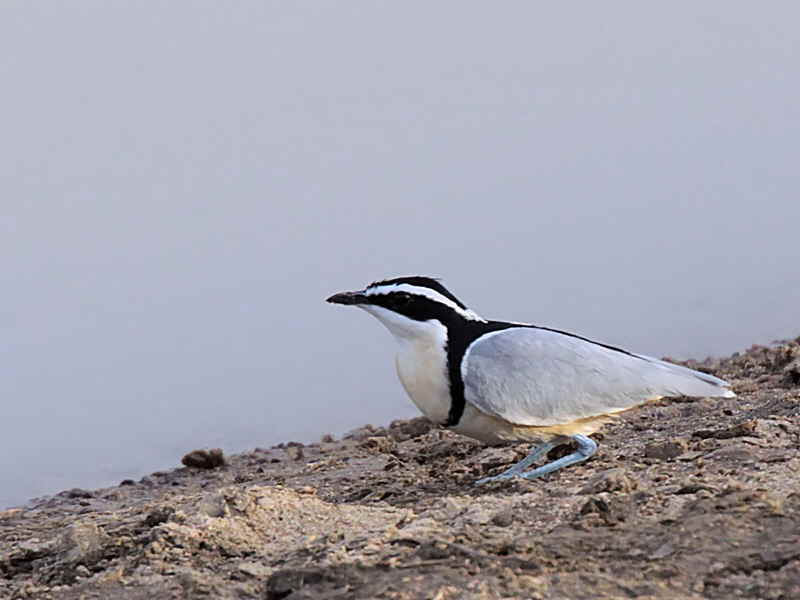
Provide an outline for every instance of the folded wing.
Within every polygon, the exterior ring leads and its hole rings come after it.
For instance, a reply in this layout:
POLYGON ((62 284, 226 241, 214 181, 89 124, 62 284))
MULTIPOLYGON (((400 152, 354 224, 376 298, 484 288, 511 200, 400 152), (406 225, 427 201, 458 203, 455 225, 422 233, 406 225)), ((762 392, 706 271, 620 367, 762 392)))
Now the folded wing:
POLYGON ((727 382, 706 374, 649 357, 625 352, 557 331, 531 327, 514 327, 485 335, 474 342, 467 350, 461 368, 466 400, 484 412, 517 424, 543 426, 567 423, 584 418, 620 412, 652 399, 667 396, 734 396, 727 382))

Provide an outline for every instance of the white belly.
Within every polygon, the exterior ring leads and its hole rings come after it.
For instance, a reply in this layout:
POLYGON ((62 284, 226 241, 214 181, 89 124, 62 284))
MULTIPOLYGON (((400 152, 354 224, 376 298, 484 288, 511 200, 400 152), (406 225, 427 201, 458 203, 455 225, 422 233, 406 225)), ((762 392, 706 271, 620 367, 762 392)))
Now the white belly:
POLYGON ((451 403, 449 385, 447 374, 447 360, 445 352, 440 340, 427 340, 418 342, 403 344, 396 357, 396 366, 399 377, 406 391, 413 402, 424 415, 433 422, 441 424, 447 421, 451 403))

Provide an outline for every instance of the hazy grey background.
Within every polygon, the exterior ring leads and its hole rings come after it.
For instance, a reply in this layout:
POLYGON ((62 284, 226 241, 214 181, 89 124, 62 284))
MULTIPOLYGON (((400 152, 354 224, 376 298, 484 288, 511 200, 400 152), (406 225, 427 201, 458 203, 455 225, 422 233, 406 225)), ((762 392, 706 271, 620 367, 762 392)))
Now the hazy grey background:
POLYGON ((650 354, 700 358, 800 334, 800 252, 798 248, 800 169, 800 5, 795 2, 545 3, 391 2, 5 2, 0 9, 0 507, 67 487, 101 485, 177 465, 183 451, 217 445, 231 452, 292 439, 313 440, 322 434, 415 414, 393 373, 393 340, 369 315, 324 304, 326 295, 386 276, 417 273, 442 276, 456 294, 486 316, 523 320, 565 328, 650 354))

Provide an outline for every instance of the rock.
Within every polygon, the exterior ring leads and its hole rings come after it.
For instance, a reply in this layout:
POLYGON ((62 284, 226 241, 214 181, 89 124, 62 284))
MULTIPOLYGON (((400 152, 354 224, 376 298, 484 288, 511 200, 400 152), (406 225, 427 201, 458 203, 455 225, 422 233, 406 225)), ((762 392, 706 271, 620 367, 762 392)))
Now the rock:
POLYGON ((436 426, 423 416, 415 419, 405 420, 396 420, 390 423, 388 431, 389 436, 396 441, 403 441, 420 437, 426 434, 436 426))
POLYGON ((665 558, 669 556, 674 553, 675 549, 672 544, 667 542, 659 546, 655 551, 650 554, 648 558, 652 560, 657 560, 665 558))
POLYGON ((264 579, 270 575, 272 571, 270 568, 258 563, 250 562, 242 562, 237 567, 238 571, 253 578, 264 579))
POLYGON ((225 458, 221 449, 218 448, 209 450, 201 449, 192 451, 183 456, 181 461, 183 465, 194 468, 207 469, 213 469, 225 465, 225 458))
POLYGON ((501 527, 507 527, 513 524, 515 515, 513 509, 507 509, 497 513, 492 517, 490 522, 495 525, 501 527))
POLYGON ((748 446, 742 443, 738 443, 729 445, 709 453, 706 457, 710 460, 728 461, 736 464, 753 463, 759 461, 759 459, 755 452, 748 446))
POLYGON ((614 525, 623 522, 635 513, 632 504, 628 499, 600 495, 588 499, 580 508, 577 518, 591 516, 595 518, 600 517, 600 522, 609 525, 614 525))
POLYGON ((343 437, 344 440, 363 441, 370 437, 378 437, 386 435, 386 430, 383 428, 378 428, 370 424, 368 424, 348 432, 343 437))
POLYGON ((81 564, 80 564, 75 568, 75 572, 78 577, 86 578, 92 575, 88 568, 81 564))
POLYGON ((702 491, 707 491, 713 493, 718 493, 718 489, 712 486, 707 485, 700 483, 690 482, 682 485, 674 492, 676 495, 693 494, 702 491))
POLYGON ((178 580, 183 590, 183 597, 195 599, 198 598, 207 598, 217 600, 231 600, 238 599, 239 595, 232 590, 226 588, 224 579, 213 574, 192 569, 184 569, 179 573, 178 580))
POLYGON ((94 493, 90 491, 84 489, 78 488, 72 488, 72 489, 62 492, 59 494, 68 498, 81 499, 86 499, 94 497, 94 493))
POLYGON ((619 492, 628 493, 638 488, 638 482, 631 476, 630 472, 623 468, 613 468, 597 474, 590 479, 579 492, 581 494, 595 494, 603 492, 619 492))
POLYGON ((17 556, 13 557, 20 562, 33 560, 52 553, 57 543, 57 540, 42 541, 37 538, 31 538, 20 542, 17 546, 17 556))
POLYGON ((390 437, 370 437, 360 442, 359 447, 380 453, 389 453, 395 448, 395 442, 390 437))
POLYGON ((290 460, 297 461, 302 460, 305 456, 304 451, 302 446, 288 446, 285 451, 290 460))
POLYGON ((217 518, 222 517, 225 513, 225 500, 219 493, 203 498, 198 504, 196 508, 198 514, 204 515, 213 518, 217 518))
POLYGON ((103 532, 93 522, 78 522, 69 526, 59 539, 56 545, 56 551, 62 555, 62 561, 71 565, 81 564, 90 566, 102 558, 104 544, 108 543, 108 536, 103 532))
POLYGON ((496 474, 506 469, 518 461, 517 454, 513 448, 507 447, 499 447, 491 448, 482 449, 478 459, 481 470, 481 474, 496 474))
POLYGON ((709 430, 705 429, 696 431, 692 434, 692 437, 703 439, 709 438, 720 439, 728 439, 738 437, 751 436, 755 434, 757 422, 754 420, 738 424, 729 428, 714 430, 709 430))
MULTIPOLYGON (((333 570, 328 573, 320 569, 285 569, 278 572, 271 576, 267 582, 265 600, 281 600, 290 596, 299 596, 303 587, 319 584, 328 579, 334 579, 333 570)), ((305 595, 301 597, 309 597, 305 595)))
POLYGON ((160 507, 148 513, 143 522, 146 527, 153 527, 169 520, 174 511, 171 507, 160 507))
POLYGON ((703 456, 705 452, 699 451, 687 451, 675 458, 681 461, 688 462, 693 461, 703 456))
POLYGON ((784 382, 791 386, 795 386, 800 385, 800 357, 792 362, 783 369, 784 382))
POLYGON ((645 446, 644 453, 644 457, 663 460, 667 460, 675 458, 685 453, 688 449, 688 442, 683 439, 676 439, 667 441, 650 443, 645 446))

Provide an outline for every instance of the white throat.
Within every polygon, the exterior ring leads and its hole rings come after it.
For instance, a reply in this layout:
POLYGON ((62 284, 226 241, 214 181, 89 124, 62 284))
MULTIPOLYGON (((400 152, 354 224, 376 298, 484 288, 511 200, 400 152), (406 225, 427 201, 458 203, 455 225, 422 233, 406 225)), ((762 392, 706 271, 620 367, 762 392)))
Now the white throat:
POLYGON ((418 321, 379 306, 366 304, 362 304, 358 307, 375 316, 392 334, 398 342, 402 344, 427 340, 433 338, 438 339, 443 338, 446 343, 446 327, 437 320, 418 321))
POLYGON ((436 423, 446 423, 451 405, 446 346, 447 342, 447 328, 437 320, 417 321, 376 305, 360 305, 358 306, 373 315, 387 327, 399 344, 396 360, 397 373, 408 395, 423 414, 436 423))

